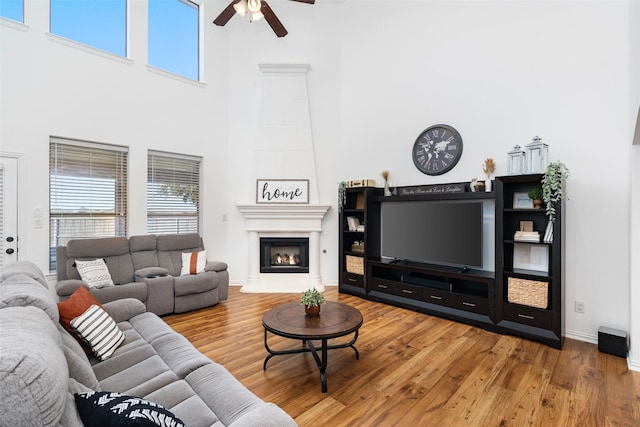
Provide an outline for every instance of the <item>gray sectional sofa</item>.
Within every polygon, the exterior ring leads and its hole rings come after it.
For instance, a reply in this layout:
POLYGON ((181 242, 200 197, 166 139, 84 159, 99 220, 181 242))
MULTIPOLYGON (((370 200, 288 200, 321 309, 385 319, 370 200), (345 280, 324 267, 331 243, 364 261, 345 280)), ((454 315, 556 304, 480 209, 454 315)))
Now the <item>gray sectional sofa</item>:
POLYGON ((57 295, 63 300, 69 297, 80 286, 88 286, 80 278, 76 265, 76 260, 87 260, 104 258, 115 286, 88 290, 102 303, 124 298, 135 298, 145 303, 147 310, 158 315, 173 313, 180 313, 210 306, 227 299, 228 294, 229 278, 226 263, 218 261, 207 261, 204 273, 181 276, 182 253, 202 251, 204 248, 201 237, 196 233, 174 235, 145 235, 133 236, 128 239, 123 237, 70 240, 66 246, 56 248, 57 295))
POLYGON ((58 322, 58 306, 41 271, 32 263, 23 261, 9 265, 0 271, 0 426, 62 426, 66 427, 102 425, 99 421, 83 424, 73 394, 92 390, 113 391, 143 398, 167 408, 189 427, 210 426, 295 426, 293 419, 275 405, 263 402, 240 383, 222 366, 213 362, 195 349, 184 337, 176 333, 158 316, 145 310, 144 306, 139 300, 131 298, 109 302, 102 305, 124 333, 125 338, 110 358, 102 361, 86 356, 79 344, 58 322))

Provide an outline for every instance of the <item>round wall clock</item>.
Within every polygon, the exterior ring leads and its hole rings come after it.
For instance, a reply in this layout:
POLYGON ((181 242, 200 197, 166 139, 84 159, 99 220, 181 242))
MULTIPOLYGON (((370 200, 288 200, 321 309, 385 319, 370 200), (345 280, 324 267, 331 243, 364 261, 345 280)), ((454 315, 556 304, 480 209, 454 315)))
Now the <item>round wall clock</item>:
POLYGON ((434 176, 444 174, 453 168, 458 162, 462 154, 463 148, 462 139, 460 135, 453 127, 442 124, 438 124, 429 127, 418 136, 413 146, 412 153, 413 161, 418 170, 425 174, 434 176))

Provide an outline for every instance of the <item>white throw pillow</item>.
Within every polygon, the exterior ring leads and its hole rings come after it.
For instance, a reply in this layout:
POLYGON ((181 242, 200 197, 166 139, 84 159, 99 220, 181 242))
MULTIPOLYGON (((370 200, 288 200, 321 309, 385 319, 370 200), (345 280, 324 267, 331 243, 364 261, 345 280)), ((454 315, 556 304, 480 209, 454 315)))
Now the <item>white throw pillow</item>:
POLYGON ((87 261, 76 260, 75 263, 82 280, 86 282, 89 288, 101 288, 115 285, 111 277, 105 262, 103 258, 98 258, 98 259, 87 261))
POLYGON ((192 274, 203 273, 205 268, 206 262, 206 250, 204 250, 199 252, 185 253, 182 254, 182 264, 181 275, 187 275, 192 274))
POLYGON ((77 333, 91 348, 94 355, 100 360, 107 360, 124 340, 124 334, 119 328, 115 322, 102 308, 97 305, 93 304, 81 315, 71 320, 70 325, 77 333))

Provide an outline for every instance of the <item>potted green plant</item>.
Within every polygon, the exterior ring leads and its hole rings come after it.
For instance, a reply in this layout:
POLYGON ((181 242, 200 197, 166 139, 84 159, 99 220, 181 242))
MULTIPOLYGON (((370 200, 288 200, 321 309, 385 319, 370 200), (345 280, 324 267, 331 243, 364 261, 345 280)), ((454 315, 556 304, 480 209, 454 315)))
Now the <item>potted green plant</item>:
POLYGON ((557 161, 549 164, 542 179, 543 200, 546 206, 546 213, 552 223, 555 220, 556 211, 555 207, 555 203, 565 198, 566 198, 566 181, 569 175, 569 170, 564 163, 557 161))
POLYGON ((543 203, 543 190, 541 186, 539 185, 535 185, 528 190, 528 194, 529 198, 533 201, 533 204, 534 208, 539 209, 542 207, 543 203))
POLYGON ((347 183, 344 181, 342 181, 338 183, 338 206, 339 212, 342 212, 344 206, 346 202, 346 193, 347 183))
POLYGON ((326 302, 326 300, 323 293, 318 290, 314 287, 309 289, 302 292, 301 298, 300 300, 301 304, 305 306, 305 312, 309 315, 318 315, 320 311, 320 305, 326 302))

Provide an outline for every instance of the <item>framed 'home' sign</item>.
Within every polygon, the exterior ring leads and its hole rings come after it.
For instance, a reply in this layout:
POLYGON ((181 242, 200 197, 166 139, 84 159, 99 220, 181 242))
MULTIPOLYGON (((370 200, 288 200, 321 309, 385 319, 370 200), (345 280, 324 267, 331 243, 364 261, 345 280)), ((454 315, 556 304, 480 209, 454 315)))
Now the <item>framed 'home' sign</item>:
POLYGON ((309 204, 309 179, 290 180, 284 179, 257 179, 256 204, 309 204))

